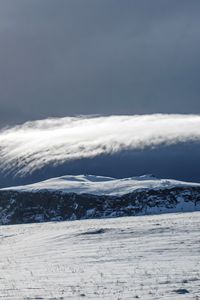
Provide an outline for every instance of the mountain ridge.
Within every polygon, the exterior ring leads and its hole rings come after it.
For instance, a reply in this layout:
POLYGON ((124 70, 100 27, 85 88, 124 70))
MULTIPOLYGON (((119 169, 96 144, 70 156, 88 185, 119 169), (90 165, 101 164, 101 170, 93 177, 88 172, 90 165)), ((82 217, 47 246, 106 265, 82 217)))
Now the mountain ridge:
MULTIPOLYGON (((56 188, 50 189, 44 189, 44 184, 53 182, 49 180, 43 182, 42 188, 38 189, 38 185, 32 185, 0 189, 0 224, 15 224, 54 221, 59 221, 85 219, 114 217, 131 216, 177 212, 188 212, 200 210, 200 184, 184 182, 166 179, 158 179, 153 176, 147 175, 122 179, 115 179, 108 177, 98 177, 90 175, 75 176, 77 185, 75 190, 79 187, 79 193, 74 191, 72 188, 66 189, 66 177, 68 183, 74 183, 74 176, 59 177, 59 181, 64 178, 65 189, 56 188), (80 188, 84 184, 88 185, 88 182, 95 187, 102 185, 102 189, 98 191, 98 194, 93 194, 90 188, 80 188), (108 194, 103 193, 107 189, 108 194), (110 187, 105 186, 106 182, 110 187), (120 185, 123 191, 120 191, 120 185)), ((55 185, 55 177, 53 181, 55 185)))
POLYGON ((131 177, 119 179, 111 177, 91 175, 68 175, 52 178, 36 183, 26 185, 9 187, 4 188, 0 189, 0 191, 8 191, 10 190, 24 192, 29 192, 48 191, 55 192, 57 191, 65 193, 87 194, 98 195, 107 195, 114 196, 119 195, 128 194, 136 190, 153 189, 164 189, 181 186, 188 187, 199 186, 200 188, 200 183, 187 182, 170 179, 160 179, 151 174, 146 174, 141 176, 131 177))

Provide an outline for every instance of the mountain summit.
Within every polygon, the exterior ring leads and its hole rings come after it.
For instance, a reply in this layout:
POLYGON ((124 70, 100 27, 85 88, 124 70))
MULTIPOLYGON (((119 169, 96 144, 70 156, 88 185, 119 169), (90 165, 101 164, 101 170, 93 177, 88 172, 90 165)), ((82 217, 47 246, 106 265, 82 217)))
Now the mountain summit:
POLYGON ((200 184, 167 179, 158 179, 151 175, 146 175, 121 179, 91 175, 67 176, 54 178, 34 184, 0 189, 0 224, 9 224, 52 221, 58 221, 82 219, 95 218, 100 218, 154 214, 172 212, 184 212, 200 210, 200 184))

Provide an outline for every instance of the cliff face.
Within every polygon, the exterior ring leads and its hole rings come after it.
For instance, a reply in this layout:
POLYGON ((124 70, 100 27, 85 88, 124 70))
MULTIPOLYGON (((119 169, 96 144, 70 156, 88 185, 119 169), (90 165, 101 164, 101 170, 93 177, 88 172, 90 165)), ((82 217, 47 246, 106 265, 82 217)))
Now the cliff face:
POLYGON ((131 193, 117 196, 68 193, 64 193, 61 191, 27 191, 0 190, 0 224, 13 224, 39 222, 71 220, 125 216, 132 216, 158 213, 171 212, 191 211, 200 210, 200 187, 174 187, 170 189, 161 189, 137 190, 131 193))

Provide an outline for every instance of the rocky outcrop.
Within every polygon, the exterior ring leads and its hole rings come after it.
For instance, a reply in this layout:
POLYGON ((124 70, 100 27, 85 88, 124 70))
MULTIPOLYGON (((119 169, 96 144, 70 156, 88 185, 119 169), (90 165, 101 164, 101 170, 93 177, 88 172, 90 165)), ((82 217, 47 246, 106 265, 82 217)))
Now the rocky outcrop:
POLYGON ((132 216, 150 214, 169 212, 193 211, 200 210, 200 187, 176 187, 168 189, 161 189, 137 190, 129 194, 118 196, 97 195, 87 194, 65 193, 58 191, 39 191, 30 192, 6 190, 7 191, 0 191, 0 224, 13 224, 39 222, 54 221, 73 220, 93 218, 101 218, 125 216, 132 216))

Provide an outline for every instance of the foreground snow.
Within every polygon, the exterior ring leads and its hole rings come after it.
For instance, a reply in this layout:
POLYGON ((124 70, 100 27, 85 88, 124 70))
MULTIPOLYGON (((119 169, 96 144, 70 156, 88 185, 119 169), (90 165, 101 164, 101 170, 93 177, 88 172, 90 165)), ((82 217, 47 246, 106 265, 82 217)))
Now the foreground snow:
POLYGON ((22 186, 12 187, 0 189, 4 191, 7 190, 11 190, 29 192, 35 192, 47 190, 50 191, 61 191, 65 193, 87 194, 100 195, 119 195, 128 194, 136 190, 155 189, 170 189, 176 187, 200 187, 200 183, 193 183, 180 181, 169 179, 158 179, 151 175, 146 175, 137 177, 133 177, 120 179, 116 179, 111 177, 107 177, 90 175, 68 176, 65 176, 54 178, 40 182, 34 184, 22 186))
POLYGON ((0 226, 0 299, 27 299, 112 299, 199 299, 200 291, 200 212, 194 213, 162 215, 138 217, 127 217, 115 219, 93 220, 86 220, 70 222, 50 223, 10 226, 0 226))

